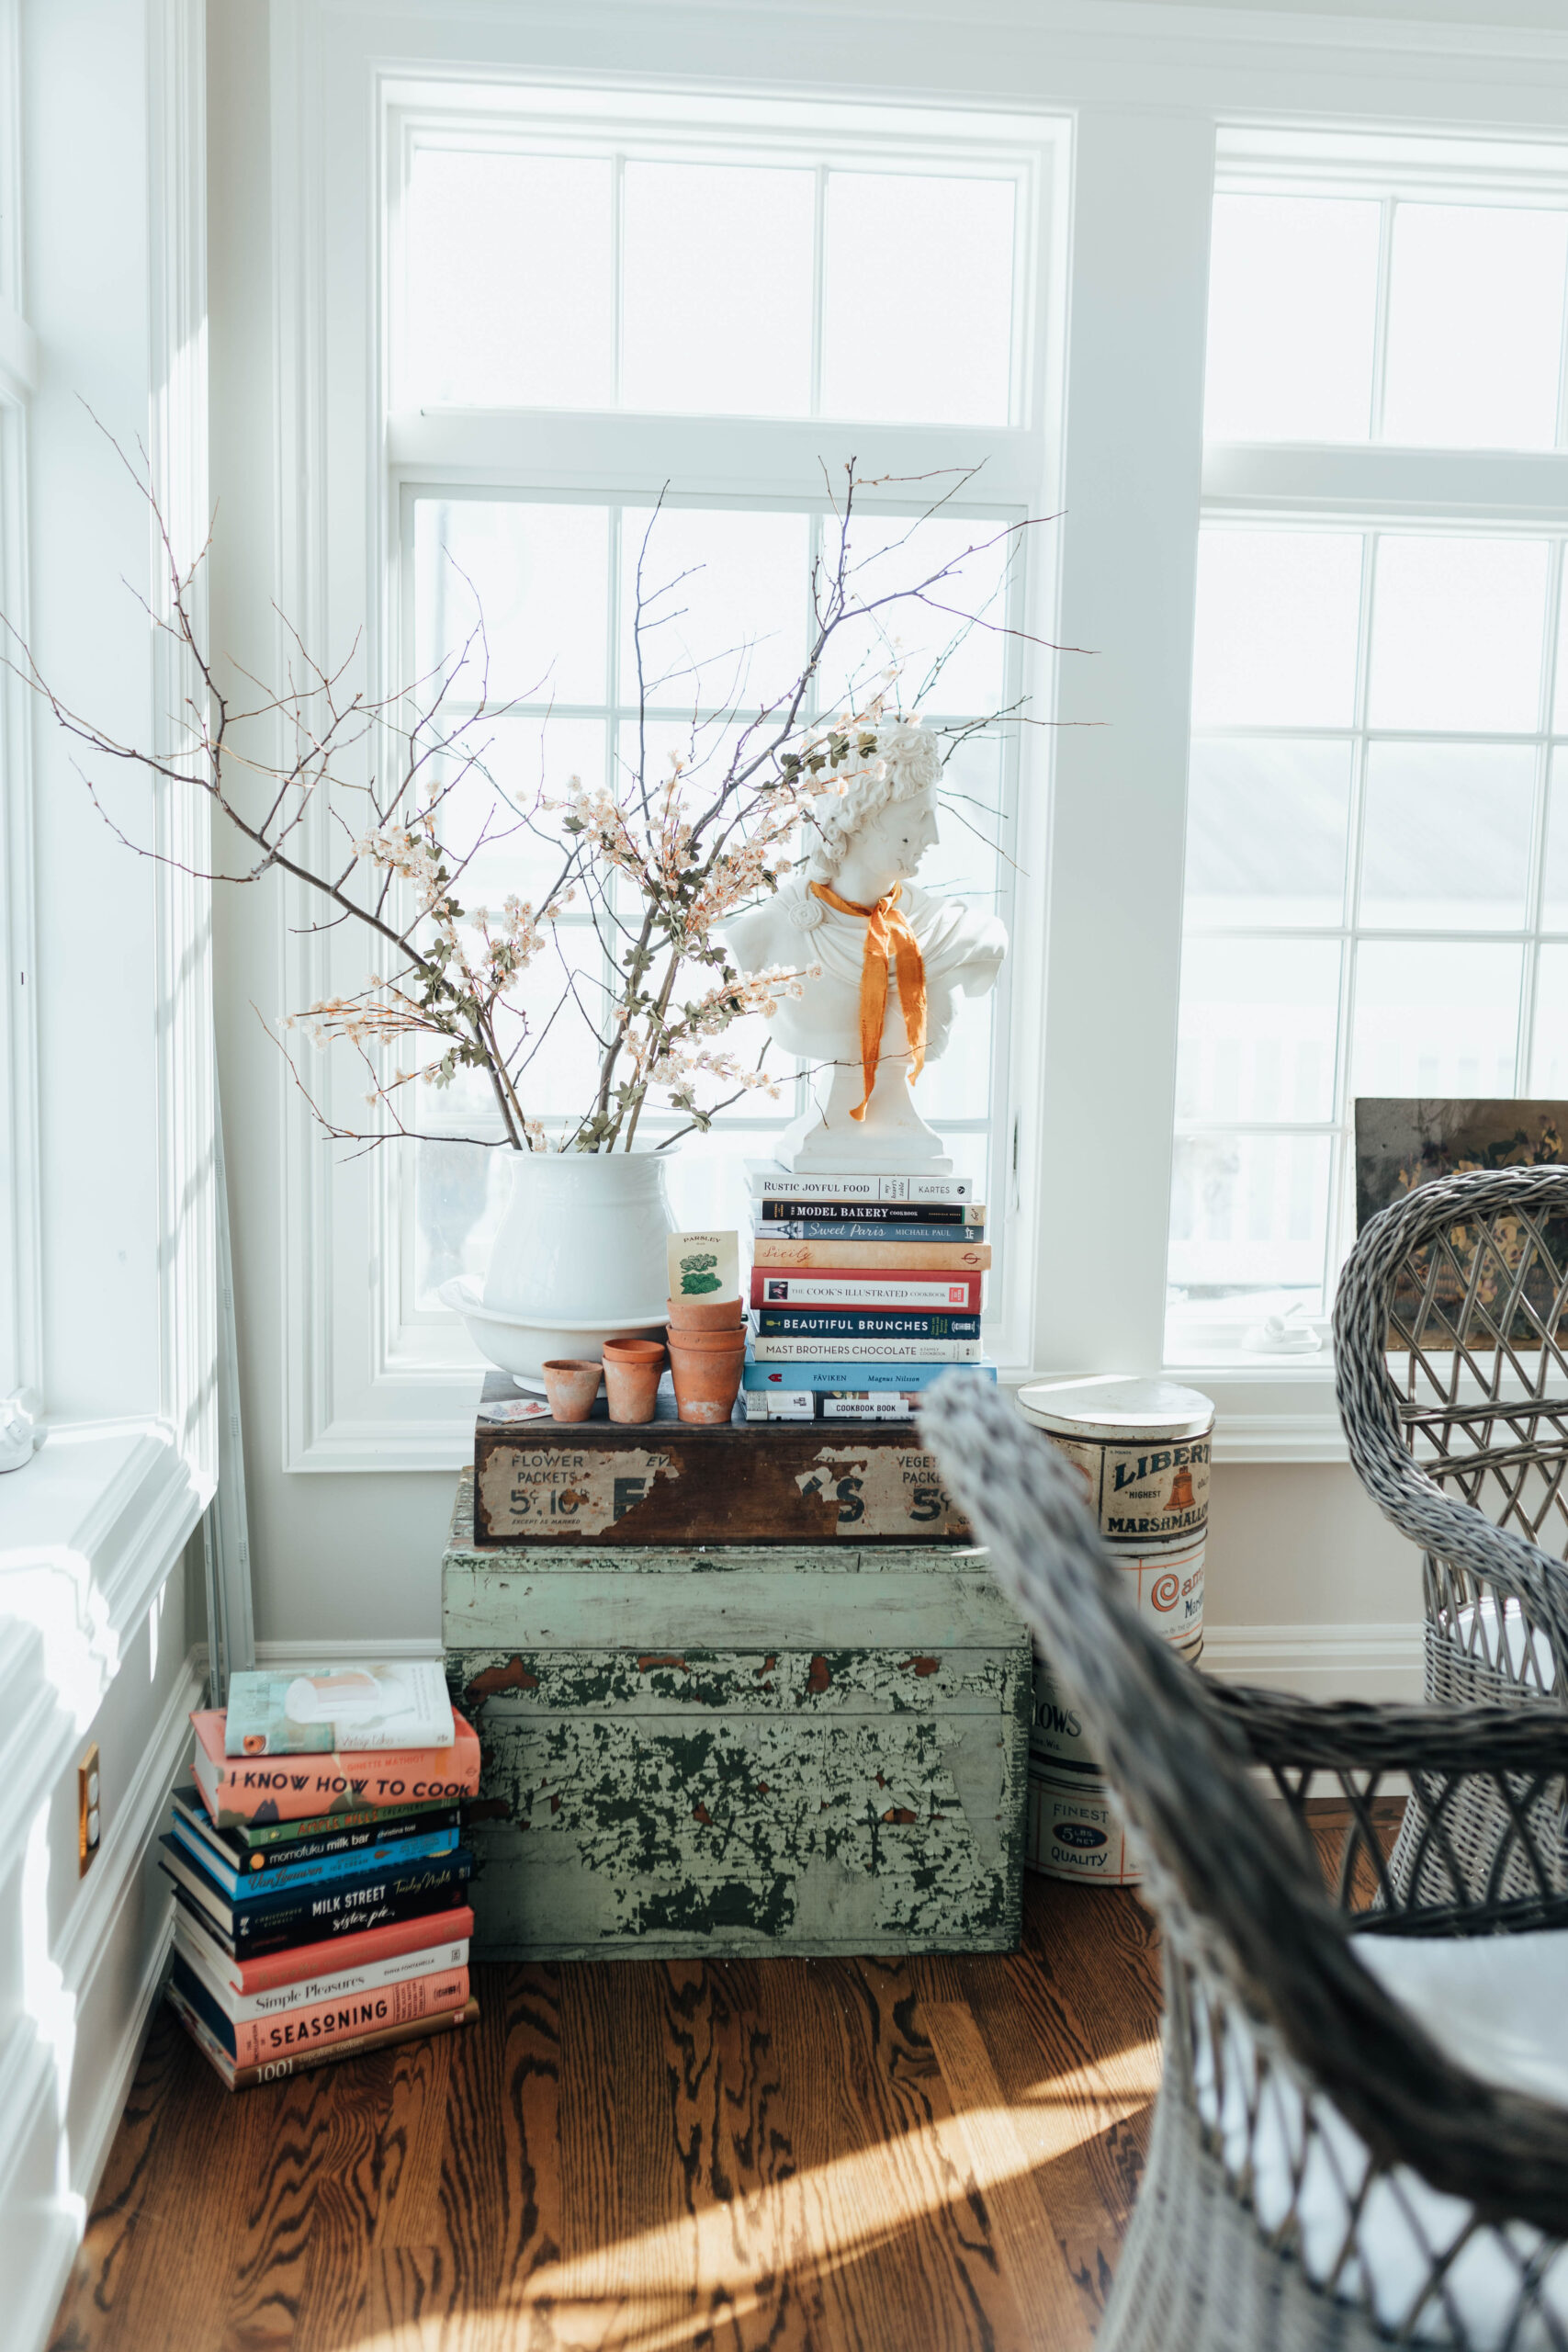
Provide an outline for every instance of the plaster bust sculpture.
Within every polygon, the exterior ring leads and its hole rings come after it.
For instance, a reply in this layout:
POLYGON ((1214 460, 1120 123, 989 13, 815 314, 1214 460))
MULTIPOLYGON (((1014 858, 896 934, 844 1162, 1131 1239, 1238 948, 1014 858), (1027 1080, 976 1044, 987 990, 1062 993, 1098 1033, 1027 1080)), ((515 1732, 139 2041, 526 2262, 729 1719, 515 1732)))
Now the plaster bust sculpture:
POLYGON ((820 1069, 818 1106, 784 1134, 779 1156, 788 1166, 942 1172, 952 1166, 910 1091, 924 1063, 940 1057, 951 1034, 956 992, 982 996, 994 983, 1008 945, 1002 922, 957 899, 923 893, 912 880, 921 858, 938 841, 936 744, 914 722, 878 721, 876 752, 842 796, 825 794, 815 803, 809 853, 773 898, 726 926, 726 941, 742 972, 818 967, 796 998, 781 1000, 772 1026, 778 1044, 820 1069))

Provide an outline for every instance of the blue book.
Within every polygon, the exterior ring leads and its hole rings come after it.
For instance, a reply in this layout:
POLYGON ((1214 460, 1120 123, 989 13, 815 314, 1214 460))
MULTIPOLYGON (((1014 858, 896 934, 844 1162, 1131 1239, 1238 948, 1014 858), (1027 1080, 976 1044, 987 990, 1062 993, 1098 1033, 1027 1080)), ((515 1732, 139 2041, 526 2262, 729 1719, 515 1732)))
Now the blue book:
POLYGON ((446 1909, 460 1898, 455 1891, 471 1875, 472 1859, 466 1848, 423 1860, 402 1859, 385 1870, 289 1887, 282 1871, 269 1883, 271 1890, 243 1902, 232 1901, 209 1875, 204 1859, 198 1861, 171 1836, 163 1837, 160 1867, 174 1880, 178 1896, 231 1956, 244 1959, 367 1929, 394 1920, 446 1909))
POLYGON ((752 1313, 753 1329, 761 1338, 785 1337, 830 1341, 837 1340, 975 1340, 981 1335, 981 1316, 968 1312, 804 1308, 763 1306, 752 1313))
MULTIPOLYGON (((749 1358, 743 1366, 742 1382, 744 1391, 780 1390, 860 1394, 881 1390, 917 1392, 956 1367, 946 1363, 811 1361, 781 1363, 757 1362, 749 1358)), ((995 1382, 998 1376, 996 1364, 983 1362, 961 1367, 995 1382)))
POLYGON ((890 1225, 853 1217, 828 1220, 818 1218, 759 1224, 754 1230, 771 1239, 837 1241, 981 1244, 987 1239, 985 1225, 963 1226, 922 1222, 890 1225))
POLYGON ((197 1837, 176 1811, 172 1818, 172 1832, 183 1849, 225 1891, 231 1902, 242 1904, 275 1897, 282 1890, 326 1881, 376 1873, 402 1862, 427 1860, 457 1851, 460 1829, 455 1825, 413 1837, 303 1860, 254 1875, 219 1856, 212 1844, 197 1837))

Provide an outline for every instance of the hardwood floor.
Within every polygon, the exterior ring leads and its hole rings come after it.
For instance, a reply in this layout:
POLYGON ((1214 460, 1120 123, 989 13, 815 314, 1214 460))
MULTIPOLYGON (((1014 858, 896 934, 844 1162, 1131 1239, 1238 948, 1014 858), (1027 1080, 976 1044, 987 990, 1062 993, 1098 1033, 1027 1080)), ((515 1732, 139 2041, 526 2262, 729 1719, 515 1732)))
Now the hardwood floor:
POLYGON ((1155 1927, 1132 1894, 1028 1879, 1024 1947, 1010 1958, 577 1965, 476 1971, 482 2017, 474 2029, 231 2098, 164 2010, 155 2023, 51 2342, 56 2352, 557 2352, 605 2346, 618 2352, 1073 2352, 1090 2344, 1137 2187, 1157 2075, 1158 1962, 1155 1927))

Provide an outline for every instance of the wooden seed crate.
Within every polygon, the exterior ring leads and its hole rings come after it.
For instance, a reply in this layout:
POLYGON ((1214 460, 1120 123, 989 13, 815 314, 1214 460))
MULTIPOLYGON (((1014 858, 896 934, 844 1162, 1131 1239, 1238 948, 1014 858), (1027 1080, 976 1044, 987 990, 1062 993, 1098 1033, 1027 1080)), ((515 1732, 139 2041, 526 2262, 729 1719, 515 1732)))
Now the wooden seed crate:
POLYGON ((728 1426, 703 1427, 680 1423, 668 1398, 660 1420, 642 1426, 621 1426, 597 1417, 578 1424, 497 1420, 486 1408, 517 1401, 517 1389, 500 1374, 487 1379, 476 1430, 473 1541, 487 1545, 825 1544, 848 1549, 868 1544, 968 1544, 972 1532, 951 1502, 934 1461, 911 1421, 828 1425, 732 1421, 728 1426))
POLYGON ((485 1763, 473 1824, 477 1957, 505 1960, 1012 1950, 1019 1937, 1032 1679, 1028 1635, 973 1549, 807 1544, 481 1549, 471 1541, 472 1482, 464 1476, 444 1565, 444 1635, 452 1696, 479 1728, 485 1763))

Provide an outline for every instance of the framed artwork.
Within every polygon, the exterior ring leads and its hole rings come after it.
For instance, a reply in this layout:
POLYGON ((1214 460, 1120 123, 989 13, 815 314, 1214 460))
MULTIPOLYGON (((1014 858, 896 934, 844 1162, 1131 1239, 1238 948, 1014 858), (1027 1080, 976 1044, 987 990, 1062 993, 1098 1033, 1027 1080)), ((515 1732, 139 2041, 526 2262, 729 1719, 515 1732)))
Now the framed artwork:
MULTIPOLYGON (((1568 1340, 1568 1216, 1534 1217, 1513 1213, 1447 1227, 1415 1259, 1391 1301, 1390 1344, 1430 1351, 1451 1347, 1459 1308, 1468 1298, 1472 1342, 1495 1317, 1495 1338, 1512 1348, 1538 1348, 1548 1331, 1560 1346, 1568 1340)), ((1357 1230, 1378 1212, 1422 1183, 1466 1170, 1564 1164, 1568 1102, 1492 1099, 1360 1098, 1355 1102, 1357 1230)))

